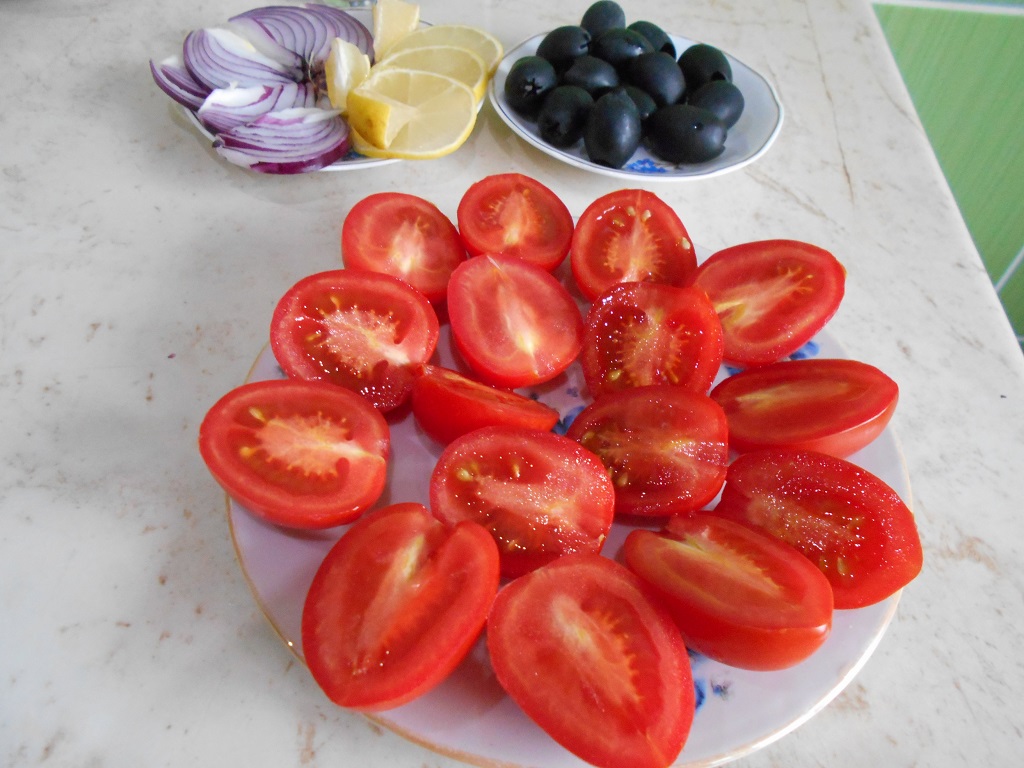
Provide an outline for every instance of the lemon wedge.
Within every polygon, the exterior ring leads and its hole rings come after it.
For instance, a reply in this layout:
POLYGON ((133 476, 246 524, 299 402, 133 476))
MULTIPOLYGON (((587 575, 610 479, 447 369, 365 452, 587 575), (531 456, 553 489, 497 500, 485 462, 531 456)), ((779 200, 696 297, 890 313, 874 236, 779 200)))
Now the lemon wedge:
POLYGON ((437 73, 388 67, 380 69, 375 67, 368 78, 348 94, 348 121, 352 131, 374 150, 369 156, 410 159, 432 159, 448 154, 462 145, 470 135, 475 124, 477 112, 477 100, 472 90, 463 82, 437 73))
POLYGON ((463 83, 471 89, 477 101, 483 98, 489 78, 485 62, 470 49, 446 45, 409 48, 395 52, 376 64, 375 71, 391 68, 432 72, 450 77, 463 83))
POLYGON ((364 81, 369 75, 371 67, 369 57, 354 44, 340 38, 336 38, 331 43, 330 52, 325 63, 325 75, 329 99, 332 107, 347 113, 347 99, 350 91, 364 81))
POLYGON ((468 49, 476 54, 483 60, 488 76, 493 75, 503 56, 503 47, 499 40, 489 33, 482 29, 466 25, 449 24, 423 27, 404 35, 389 49, 389 55, 413 48, 440 46, 448 46, 468 49))
POLYGON ((372 9, 373 41, 375 61, 379 61, 387 56, 392 47, 401 39, 419 28, 420 20, 420 8, 418 4, 410 3, 403 0, 377 0, 372 9))

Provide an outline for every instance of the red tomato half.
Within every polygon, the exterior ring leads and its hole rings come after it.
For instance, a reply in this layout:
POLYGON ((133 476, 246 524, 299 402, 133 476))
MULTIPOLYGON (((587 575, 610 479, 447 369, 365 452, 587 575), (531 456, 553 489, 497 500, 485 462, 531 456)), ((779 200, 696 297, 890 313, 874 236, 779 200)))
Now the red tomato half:
POLYGON ((397 407, 409 396, 416 370, 433 354, 439 335, 438 319, 428 301, 417 291, 401 280, 381 273, 346 270, 333 270, 312 275, 299 281, 280 299, 272 318, 270 338, 275 357, 288 377, 326 381, 359 392, 383 412, 397 407))
POLYGON ((623 282, 655 282, 681 286, 689 279, 696 266, 695 249, 681 220, 671 207, 651 192, 637 189, 626 189, 607 194, 594 201, 579 218, 572 238, 570 259, 573 274, 581 291, 591 301, 611 286, 623 282))
POLYGON ((833 602, 831 586, 823 574, 796 549, 757 530, 714 515, 698 514, 672 517, 663 532, 635 529, 625 538, 624 553, 626 565, 654 588, 683 634, 688 647, 730 666, 757 670, 772 670, 790 667, 810 656, 827 638, 832 624, 833 602))
POLYGON ((225 394, 206 414, 199 431, 199 450, 210 471, 231 497, 249 510, 277 524, 297 528, 326 528, 350 522, 379 498, 385 486, 390 440, 388 423, 364 398, 350 391, 324 383, 295 380, 272 380, 242 385, 225 394))
POLYGON ((572 215, 555 193, 535 179, 516 173, 505 173, 486 177, 471 186, 460 201, 457 214, 460 233, 470 254, 498 253, 519 257, 549 271, 553 270, 562 262, 569 250, 574 227, 572 215))
POLYGON ((352 207, 343 224, 341 234, 342 257, 346 268, 382 272, 404 280, 422 293, 432 304, 445 300, 448 278, 456 266, 468 257, 456 227, 435 205, 424 199, 410 194, 389 192, 369 195, 352 207))
POLYGON ((707 396, 670 385, 650 385, 607 394, 587 406, 570 425, 567 435, 597 455, 608 470, 615 488, 617 513, 650 516, 665 516, 699 509, 714 499, 725 480, 728 456, 726 418, 720 407, 707 396))
POLYGON ((691 283, 707 293, 719 314, 723 327, 726 359, 741 365, 754 366, 775 362, 793 353, 814 336, 836 312, 845 292, 845 269, 831 253, 814 245, 790 240, 770 240, 740 244, 715 253, 698 268, 691 283))
POLYGON ((573 440, 552 433, 509 427, 490 427, 471 432, 451 443, 439 458, 430 481, 430 505, 435 516, 449 524, 472 519, 487 528, 499 546, 502 576, 513 578, 564 555, 576 552, 598 553, 610 529, 614 511, 615 493, 600 460, 573 440))
POLYGON ((514 701, 554 740, 585 761, 606 768, 665 768, 673 763, 687 738, 694 714, 695 695, 690 664, 680 633, 662 607, 649 599, 645 585, 624 567, 599 555, 574 555, 559 559, 511 583, 499 592, 488 620, 486 634, 490 656, 497 679, 514 701))
POLYGON ((695 392, 707 393, 720 369, 723 351, 722 330, 715 309, 704 293, 696 289, 651 283, 621 283, 605 291, 591 307, 585 320, 584 346, 581 356, 582 369, 592 396, 596 398, 605 393, 650 384, 674 384, 695 392))
POLYGON ((836 609, 858 608, 884 600, 914 579, 922 567, 923 554, 913 514, 893 490, 880 479, 848 461, 815 452, 774 449, 743 454, 732 463, 716 514, 753 525, 797 548, 825 574, 832 586, 836 609))
POLYGON ((421 504, 401 503, 369 513, 349 529, 328 553, 312 581, 303 610, 301 632, 304 657, 312 675, 330 699, 341 706, 367 711, 390 709, 410 701, 443 681, 467 654, 481 632, 499 585, 497 550, 486 531, 472 522, 450 528, 439 522, 421 504))
POLYGON ((568 291, 548 271, 515 257, 489 254, 472 258, 455 269, 449 285, 448 305, 452 334, 457 349, 477 374, 491 384, 511 388, 518 388, 548 381, 564 371, 577 357, 582 346, 583 320, 578 307, 568 291))
POLYGON ((560 416, 556 410, 536 400, 473 380, 453 370, 436 366, 427 366, 414 383, 412 393, 412 406, 414 417, 421 428, 437 441, 447 444, 458 437, 476 429, 489 426, 510 426, 547 431, 556 425, 560 416))
POLYGON ((729 425, 729 443, 731 448, 741 452, 771 447, 816 451, 844 458, 866 446, 884 430, 895 410, 898 398, 898 388, 895 382, 877 368, 854 360, 816 358, 785 361, 741 372, 724 380, 715 387, 709 395, 724 408, 729 425))

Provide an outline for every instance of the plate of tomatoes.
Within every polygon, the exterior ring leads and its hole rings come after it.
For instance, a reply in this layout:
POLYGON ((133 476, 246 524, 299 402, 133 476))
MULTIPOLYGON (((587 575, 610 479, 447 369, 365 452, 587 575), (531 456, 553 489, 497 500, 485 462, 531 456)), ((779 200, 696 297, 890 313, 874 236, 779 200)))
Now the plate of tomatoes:
MULTIPOLYGON (((602 197, 569 229, 576 254, 549 269, 524 267, 517 256, 483 253, 454 260, 441 321, 426 297, 407 283, 349 266, 303 279, 285 293, 271 322, 271 340, 243 384, 212 407, 199 436, 204 459, 229 494, 228 520, 241 567, 270 623, 330 699, 440 753, 477 765, 614 766, 627 753, 652 766, 714 764, 743 756, 785 735, 824 707, 865 665, 895 613, 901 589, 919 570, 920 546, 908 507, 909 481, 889 423, 897 392, 883 373, 848 357, 823 326, 839 302, 841 273, 822 249, 792 241, 768 241, 700 256, 686 237, 655 239, 694 253, 684 286, 638 280, 601 287, 617 252, 610 231, 634 228, 625 241, 635 244, 683 225, 652 193, 630 190, 602 197), (782 327, 799 326, 786 316, 818 317, 790 335, 728 319, 728 307, 758 305, 782 327), (802 554, 763 532, 773 524, 799 532, 820 549, 802 554), (736 359, 783 349, 775 363, 737 366, 736 359), (730 294, 738 282, 718 272, 747 275, 746 299, 730 294), (604 259, 585 259, 585 242, 600 242, 604 259), (770 443, 779 423, 790 425, 783 447, 770 443), (799 405, 833 403, 828 417, 799 405), (804 513, 825 504, 826 518, 804 513), (365 341, 386 326, 375 347, 365 341), (565 352, 566 334, 580 342, 565 352)), ((484 182, 465 198, 494 212, 528 180, 514 175, 484 182)), ((430 279, 444 258, 426 248, 415 277, 430 279)), ((422 201, 407 200, 410 220, 424 217, 422 201)), ((360 212, 355 211, 349 249, 357 248, 360 212)), ((371 200, 395 210, 401 194, 371 200)), ((560 219, 557 205, 535 221, 560 219)), ((558 227, 526 226, 517 231, 551 232, 558 227)))

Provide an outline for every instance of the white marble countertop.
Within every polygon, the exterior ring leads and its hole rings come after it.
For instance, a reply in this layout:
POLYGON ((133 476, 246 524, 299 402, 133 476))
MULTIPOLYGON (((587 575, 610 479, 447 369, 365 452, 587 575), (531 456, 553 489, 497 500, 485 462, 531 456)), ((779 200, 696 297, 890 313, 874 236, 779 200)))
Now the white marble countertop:
MULTIPOLYGON (((292 178, 257 176, 219 162, 153 84, 146 61, 175 51, 187 31, 253 6, 244 0, 138 3, 125 0, 5 0, 0 9, 4 73, 0 90, 0 401, 4 434, 0 478, 0 761, 6 766, 461 766, 329 703, 264 620, 237 565, 224 513, 224 500, 194 448, 199 421, 214 399, 241 381, 265 341, 270 311, 285 288, 308 273, 339 265, 339 227, 348 208, 369 192, 400 189, 428 197, 450 216, 471 180, 510 169, 536 176, 556 190, 575 214, 620 182, 563 166, 515 138, 487 105, 466 146, 441 160, 292 178)), ((893 428, 902 443, 925 553, 924 572, 904 593, 896 618, 862 672, 831 704, 795 732, 741 761, 746 766, 1009 765, 1020 759, 1024 705, 1024 515, 1024 361, 929 146, 866 0, 643 2, 643 15, 671 30, 719 45, 770 77, 786 108, 786 122, 775 146, 755 165, 715 179, 652 187, 678 209, 694 241, 710 249, 773 236, 806 240, 831 249, 849 268, 847 297, 829 328, 853 355, 886 370, 902 388, 893 428)), ((588 2, 422 0, 424 18, 482 25, 509 45, 580 16, 588 2)))

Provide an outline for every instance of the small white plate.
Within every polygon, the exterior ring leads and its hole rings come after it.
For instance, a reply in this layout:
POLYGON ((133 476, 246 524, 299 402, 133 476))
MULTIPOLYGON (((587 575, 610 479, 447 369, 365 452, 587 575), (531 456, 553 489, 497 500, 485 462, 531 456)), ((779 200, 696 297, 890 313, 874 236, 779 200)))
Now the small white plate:
MULTIPOLYGON (((897 609, 898 593, 881 603, 857 610, 835 611, 831 635, 817 652, 797 666, 777 672, 756 672, 736 669, 698 655, 691 658, 698 705, 689 739, 674 766, 711 766, 743 757, 783 737, 817 713, 848 685, 873 653, 897 609)), ((543 768, 583 768, 587 765, 561 747, 523 714, 496 682, 482 640, 450 677, 434 690, 402 707, 369 717, 415 743, 474 765, 543 768)), ((228 520, 239 562, 261 610, 289 648, 301 661, 301 613, 307 590, 320 563, 344 530, 294 531, 269 524, 228 499, 228 520)), ((414 500, 429 506, 428 489, 430 475, 443 447, 422 432, 408 412, 391 420, 391 455, 387 487, 377 506, 414 500)), ((899 446, 890 427, 850 460, 878 476, 910 504, 910 485, 899 446)), ((554 381, 532 390, 540 399, 558 410, 565 426, 582 406, 585 384, 578 362, 554 381)), ((826 330, 794 356, 848 357, 826 330)), ((249 375, 249 381, 284 377, 269 348, 263 350, 249 375)), ((448 325, 443 327, 434 362, 463 369, 452 349, 448 325)), ((615 522, 602 553, 614 557, 631 527, 615 522)), ((718 380, 730 373, 723 367, 718 380)))
MULTIPOLYGON (((572 166, 604 175, 625 179, 643 179, 647 181, 678 181, 713 177, 744 167, 762 156, 776 139, 783 122, 783 108, 773 87, 763 76, 724 51, 732 69, 733 81, 744 97, 745 106, 739 121, 729 130, 724 151, 718 158, 700 164, 673 164, 654 156, 641 146, 623 168, 617 169, 593 163, 587 158, 582 141, 566 149, 555 148, 541 138, 536 123, 525 118, 513 110, 505 98, 504 87, 509 71, 516 61, 525 56, 534 54, 546 33, 542 33, 530 38, 509 51, 503 59, 490 83, 489 97, 499 116, 520 137, 549 155, 572 166)), ((697 42, 674 34, 669 34, 679 56, 686 48, 697 42)))

